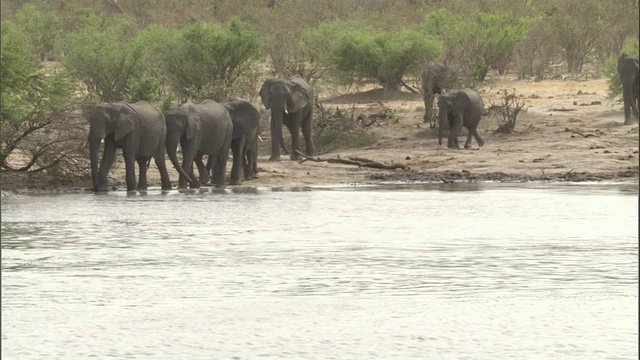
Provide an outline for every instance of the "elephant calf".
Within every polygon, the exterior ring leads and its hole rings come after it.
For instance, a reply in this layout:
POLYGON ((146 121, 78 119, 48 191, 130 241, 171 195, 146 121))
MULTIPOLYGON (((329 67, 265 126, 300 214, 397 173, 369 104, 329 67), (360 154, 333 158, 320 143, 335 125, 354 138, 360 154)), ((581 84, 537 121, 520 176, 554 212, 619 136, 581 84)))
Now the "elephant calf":
POLYGON ((459 90, 454 90, 448 93, 440 95, 438 103, 440 124, 439 129, 439 144, 442 145, 442 132, 445 121, 448 122, 450 131, 447 144, 448 148, 459 148, 458 137, 459 132, 462 126, 468 128, 468 135, 464 147, 469 148, 471 144, 471 137, 474 136, 480 148, 484 145, 484 141, 477 132, 477 128, 482 114, 483 102, 479 95, 471 89, 466 88, 459 90))

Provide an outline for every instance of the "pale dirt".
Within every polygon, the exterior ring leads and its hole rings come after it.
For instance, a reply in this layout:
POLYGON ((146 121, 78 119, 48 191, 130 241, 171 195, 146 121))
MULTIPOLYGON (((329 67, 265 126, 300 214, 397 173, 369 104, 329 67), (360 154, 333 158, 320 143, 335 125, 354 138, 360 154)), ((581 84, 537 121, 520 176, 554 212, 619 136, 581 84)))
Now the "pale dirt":
MULTIPOLYGON (((360 111, 373 111, 387 107, 395 109, 395 119, 384 120, 371 126, 369 130, 380 134, 379 141, 371 147, 347 149, 319 155, 322 159, 355 156, 386 163, 403 163, 409 170, 384 170, 312 161, 299 162, 289 160, 288 155, 282 155, 281 162, 269 162, 268 133, 261 145, 258 166, 259 170, 258 179, 243 182, 243 186, 291 187, 313 185, 348 185, 386 181, 441 181, 446 182, 458 180, 529 181, 541 180, 562 181, 609 181, 637 183, 639 171, 638 148, 638 125, 623 125, 624 117, 621 102, 607 99, 607 79, 600 79, 584 81, 564 80, 546 80, 538 82, 498 78, 479 90, 486 108, 500 101, 499 89, 513 89, 526 103, 526 111, 519 115, 514 135, 494 134, 498 126, 497 119, 492 116, 483 116, 478 130, 487 143, 480 149, 473 139, 471 150, 453 150, 446 147, 446 136, 442 146, 438 145, 437 131, 423 122, 424 106, 421 96, 407 93, 387 100, 374 99, 366 93, 348 94, 321 101, 327 109, 338 106, 349 109, 355 101, 360 111), (571 111, 554 111, 554 109, 568 109, 571 111)), ((122 188, 124 184, 124 166, 121 156, 109 175, 109 185, 122 188)), ((153 162, 148 172, 149 187, 160 187, 159 175, 153 162)), ((172 184, 177 182, 177 173, 167 159, 172 184)), ((466 128, 459 137, 461 146, 466 138, 466 128)), ((90 181, 83 187, 90 188, 90 181)))

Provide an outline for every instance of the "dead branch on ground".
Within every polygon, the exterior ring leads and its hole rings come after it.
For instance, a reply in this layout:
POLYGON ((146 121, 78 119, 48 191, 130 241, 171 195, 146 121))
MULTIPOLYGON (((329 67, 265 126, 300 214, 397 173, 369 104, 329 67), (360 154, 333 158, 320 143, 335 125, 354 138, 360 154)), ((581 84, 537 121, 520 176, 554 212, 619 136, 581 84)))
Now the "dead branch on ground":
POLYGON ((321 162, 334 163, 350 165, 355 165, 361 167, 365 167, 381 169, 406 169, 406 165, 400 163, 388 164, 384 164, 377 161, 359 157, 350 157, 346 159, 341 158, 338 156, 334 158, 329 158, 311 157, 306 155, 297 150, 295 151, 304 158, 298 162, 302 163, 306 161, 321 162))

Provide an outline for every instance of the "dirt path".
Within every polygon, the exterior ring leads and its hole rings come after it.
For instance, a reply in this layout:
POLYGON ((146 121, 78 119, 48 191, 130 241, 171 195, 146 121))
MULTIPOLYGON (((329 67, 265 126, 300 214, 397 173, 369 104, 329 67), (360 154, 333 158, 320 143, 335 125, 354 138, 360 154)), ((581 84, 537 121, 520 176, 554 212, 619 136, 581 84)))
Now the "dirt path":
MULTIPOLYGON (((499 102, 501 88, 514 89, 526 102, 528 110, 519 116, 514 135, 493 134, 498 125, 496 118, 484 116, 478 130, 487 143, 479 150, 474 140, 471 150, 454 150, 438 145, 437 131, 422 122, 424 107, 420 96, 406 93, 400 99, 386 100, 371 99, 361 94, 349 94, 323 101, 324 106, 350 106, 356 100, 358 109, 384 106, 395 109, 397 119, 385 121, 372 125, 371 130, 379 134, 380 140, 371 147, 343 150, 320 155, 324 158, 357 156, 387 163, 403 163, 408 169, 384 170, 308 161, 302 163, 291 161, 286 155, 281 162, 267 162, 269 154, 267 143, 262 143, 259 161, 259 179, 244 182, 245 186, 290 186, 363 183, 383 181, 452 181, 456 180, 529 181, 535 180, 570 181, 591 181, 608 180, 630 182, 638 182, 638 125, 624 126, 621 103, 607 100, 607 79, 589 81, 549 80, 538 82, 507 80, 494 80, 492 84, 480 89, 486 108, 493 102, 499 102)), ((121 187, 124 183, 124 168, 121 158, 110 174, 110 185, 121 187)), ((148 173, 150 186, 158 186, 160 179, 153 163, 148 173)), ((3 188, 16 190, 21 186, 3 180, 3 188)), ((169 164, 171 180, 177 182, 177 174, 169 164)), ((460 137, 463 144, 466 129, 460 137)))

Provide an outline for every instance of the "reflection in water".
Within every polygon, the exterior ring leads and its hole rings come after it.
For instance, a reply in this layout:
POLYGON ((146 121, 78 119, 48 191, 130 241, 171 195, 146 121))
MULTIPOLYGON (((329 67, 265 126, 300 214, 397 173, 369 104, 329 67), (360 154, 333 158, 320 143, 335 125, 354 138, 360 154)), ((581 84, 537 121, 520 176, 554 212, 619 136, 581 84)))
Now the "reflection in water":
POLYGON ((637 236, 637 186, 554 186, 543 184, 513 185, 449 184, 311 189, 237 187, 221 191, 148 191, 144 194, 115 193, 25 197, 2 201, 2 358, 37 359, 41 358, 72 359, 94 357, 162 359, 265 358, 345 359, 398 358, 555 358, 637 358, 638 311, 637 236))

